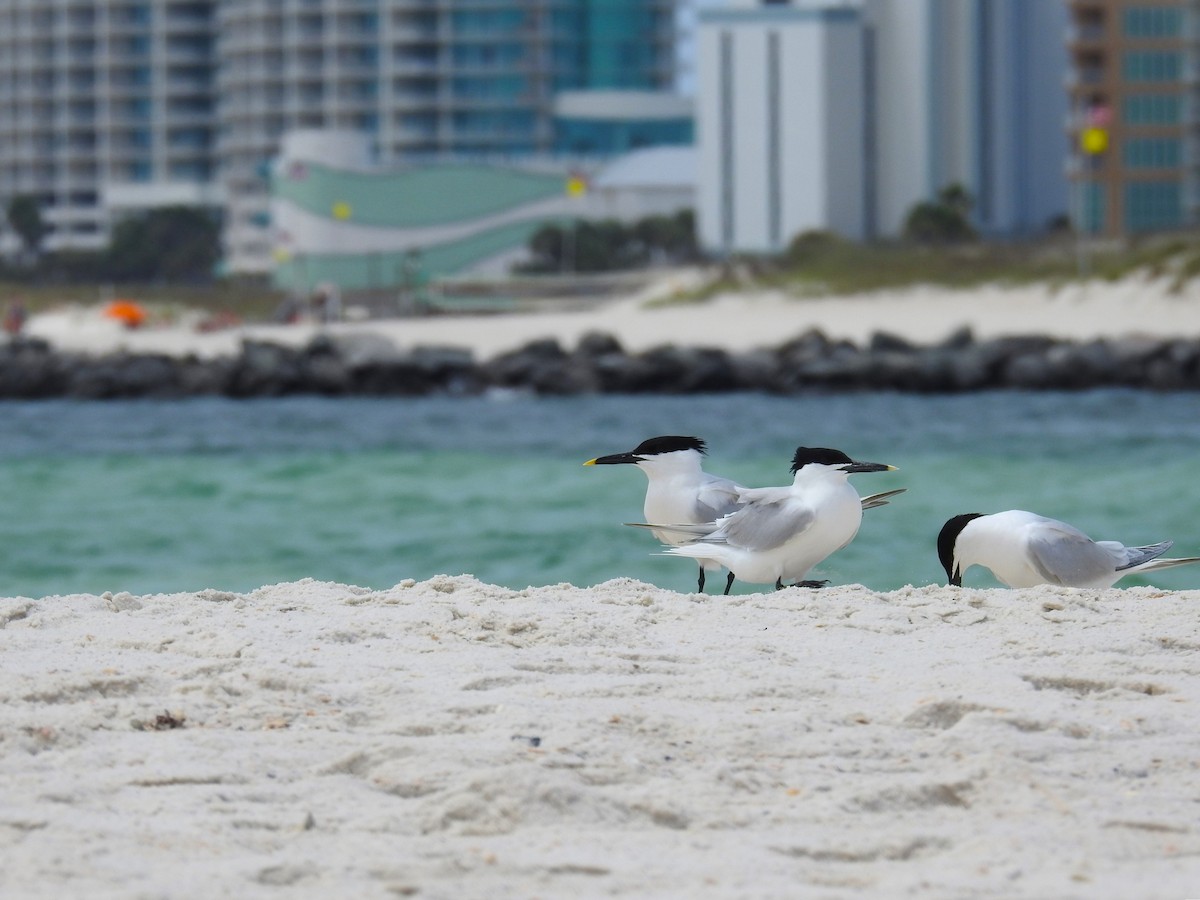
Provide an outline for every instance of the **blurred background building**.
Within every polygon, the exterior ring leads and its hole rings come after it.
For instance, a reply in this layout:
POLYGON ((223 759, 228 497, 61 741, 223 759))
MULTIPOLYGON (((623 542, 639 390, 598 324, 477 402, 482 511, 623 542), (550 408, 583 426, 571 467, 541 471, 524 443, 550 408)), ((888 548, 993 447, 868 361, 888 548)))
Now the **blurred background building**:
POLYGON ((370 136, 375 160, 382 165, 450 157, 511 158, 550 154, 556 149, 555 102, 561 92, 587 90, 667 91, 674 80, 674 0, 515 0, 511 2, 447 0, 377 0, 369 3, 323 0, 241 0, 214 4, 222 63, 216 78, 219 128, 218 161, 227 200, 226 248, 231 269, 242 271, 266 267, 270 259, 270 234, 262 221, 268 206, 264 163, 277 153, 281 137, 290 129, 354 130, 370 136))
POLYGON ((657 215, 666 216, 694 206, 695 166, 692 147, 652 147, 569 168, 555 157, 515 157, 510 160, 447 158, 410 166, 382 166, 372 161, 369 138, 361 131, 314 130, 288 132, 272 170, 273 276, 275 285, 302 293, 321 283, 335 283, 345 290, 376 290, 405 283, 417 275, 424 278, 471 272, 499 276, 522 257, 532 235, 545 224, 569 227, 580 219, 634 221, 657 215))
MULTIPOLYGON (((645 94, 673 89, 676 70, 673 0, 372 0, 0 0, 0 201, 22 193, 37 196, 51 230, 46 249, 104 247, 114 216, 127 209, 179 203, 210 205, 224 214, 226 266, 232 272, 266 272, 272 265, 268 170, 284 134, 293 129, 355 130, 369 136, 374 160, 380 163, 451 157, 513 158, 552 153, 559 145, 586 144, 590 152, 621 147, 657 130, 690 139, 690 112, 666 114, 645 94), (635 91, 633 113, 615 117, 609 108, 561 99, 563 91, 635 91), (567 102, 563 138, 555 136, 556 103, 567 102)), ((3 249, 16 248, 9 233, 3 249)))
MULTIPOLYGON (((0 4, 0 202, 18 195, 35 196, 50 228, 46 249, 100 249, 106 245, 112 219, 118 208, 173 203, 214 206, 218 204, 216 140, 217 129, 215 85, 216 57, 215 2, 68 2, 64 0, 3 0, 0 4)), ((17 247, 13 234, 7 233, 1 249, 11 253, 17 247)))
POLYGON ((1076 149, 1070 169, 1075 198, 1075 217, 1088 232, 1116 236, 1195 225, 1200 204, 1200 145, 1196 129, 1200 119, 1200 11, 1195 3, 1118 0, 1071 0, 1068 39, 1071 66, 1067 80, 1070 102, 1069 131, 1076 149))
POLYGON ((801 230, 830 230, 858 239, 898 235, 912 206, 951 185, 961 185, 973 197, 975 226, 985 235, 1010 237, 1039 233, 1067 210, 1065 119, 1068 107, 1062 84, 1067 65, 1065 4, 1043 0, 864 0, 854 3, 769 3, 744 1, 700 11, 698 36, 698 126, 701 166, 698 220, 703 245, 716 252, 778 252, 801 230))
POLYGON ((1063 82, 1068 64, 1066 48, 1067 3, 1038 0, 864 0, 863 13, 873 53, 873 205, 869 214, 877 234, 897 234, 912 204, 933 197, 946 186, 961 184, 974 199, 973 223, 984 236, 1015 237, 1042 233, 1068 211, 1068 192, 1063 168, 1071 150, 1063 128, 1068 108, 1063 82))
POLYGON ((848 5, 746 4, 702 11, 698 35, 697 99, 699 163, 698 228, 701 245, 712 252, 779 252, 800 231, 829 230, 857 239, 867 236, 865 200, 867 133, 870 100, 866 75, 872 59, 865 44, 862 10, 848 5))
MULTIPOLYGON (((636 208, 628 182, 620 201, 564 203, 567 183, 583 197, 623 155, 673 147, 676 156, 646 156, 625 166, 655 198, 648 210, 679 194, 679 173, 688 173, 702 246, 712 253, 778 252, 799 232, 820 228, 863 239, 897 236, 913 206, 956 184, 973 197, 972 224, 986 237, 1030 236, 1071 218, 1090 232, 1118 236, 1193 225, 1200 208, 1200 160, 1192 133, 1200 106, 1200 12, 1190 0, 391 0, 0 0, 0 203, 33 196, 49 227, 45 250, 101 250, 119 217, 163 205, 202 206, 222 218, 225 272, 275 273, 295 237, 272 214, 300 194, 294 176, 305 163, 344 173, 406 176, 373 187, 397 192, 418 167, 461 167, 496 167, 493 185, 542 179, 512 236, 525 234, 540 211, 557 218, 636 208), (307 134, 280 157, 286 135, 307 134)), ((304 215, 325 217, 327 228, 355 225, 355 203, 325 210, 310 196, 304 215)), ((423 190, 391 196, 393 205, 446 201, 423 190)), ((8 227, 0 229, 0 253, 15 254, 21 244, 8 227)))

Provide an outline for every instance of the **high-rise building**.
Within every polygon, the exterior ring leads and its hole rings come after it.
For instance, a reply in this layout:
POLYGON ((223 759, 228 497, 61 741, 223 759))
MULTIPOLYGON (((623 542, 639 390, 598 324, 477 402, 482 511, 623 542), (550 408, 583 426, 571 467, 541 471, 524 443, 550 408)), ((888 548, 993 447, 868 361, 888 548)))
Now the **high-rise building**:
POLYGON ((1055 0, 730 0, 728 7, 701 9, 698 28, 697 131, 701 172, 698 217, 703 245, 718 252, 781 250, 799 229, 828 229, 850 237, 898 235, 913 205, 934 198, 943 188, 960 184, 974 199, 973 221, 985 236, 1036 234, 1067 212, 1066 149, 1062 129, 1068 108, 1064 89, 1066 8, 1055 0))
POLYGON ((778 3, 701 10, 697 54, 697 142, 701 174, 697 186, 697 225, 701 245, 718 252, 779 252, 800 231, 829 229, 855 239, 865 237, 865 128, 868 117, 863 75, 864 51, 861 12, 853 7, 823 8, 778 3))
POLYGON ((217 3, 222 64, 218 72, 221 173, 227 197, 226 251, 230 268, 242 271, 269 264, 270 231, 263 224, 268 202, 263 163, 277 151, 280 138, 287 130, 317 128, 348 129, 372 134, 380 162, 451 156, 522 156, 550 152, 554 146, 554 97, 561 91, 583 89, 669 89, 673 76, 673 0, 381 0, 355 4, 342 0, 243 0, 217 3))
POLYGON ((105 243, 114 205, 208 202, 223 206, 227 264, 232 271, 262 271, 271 265, 266 165, 290 129, 330 128, 368 133, 381 163, 440 156, 526 156, 554 149, 554 97, 566 90, 668 90, 674 85, 674 0, 122 0, 0 0, 0 203, 21 192, 37 195, 55 228, 47 247, 98 247, 105 243))
POLYGON ((1068 107, 1063 83, 1068 64, 1064 39, 1068 18, 1061 0, 863 0, 873 55, 871 182, 875 191, 873 219, 880 235, 899 234, 910 207, 957 183, 974 197, 973 220, 983 235, 1008 237, 1040 233, 1067 212, 1066 148, 1062 130, 1068 107))
POLYGON ((1071 21, 1069 37, 1071 68, 1069 77, 1070 117, 1067 127, 1072 149, 1070 172, 1074 196, 1074 217, 1085 233, 1119 236, 1194 225, 1200 212, 1200 179, 1197 174, 1194 130, 1197 119, 1200 37, 1200 11, 1195 3, 1179 0, 1067 0, 1071 21))
MULTIPOLYGON (((96 249, 105 245, 113 212, 124 206, 213 203, 215 108, 213 72, 216 65, 214 0, 159 0, 155 2, 96 2, 92 0, 3 0, 0 4, 0 204, 19 194, 36 197, 50 231, 43 245, 48 249, 73 248, 96 249)), ((16 246, 15 236, 0 227, 0 250, 12 252, 16 246)))

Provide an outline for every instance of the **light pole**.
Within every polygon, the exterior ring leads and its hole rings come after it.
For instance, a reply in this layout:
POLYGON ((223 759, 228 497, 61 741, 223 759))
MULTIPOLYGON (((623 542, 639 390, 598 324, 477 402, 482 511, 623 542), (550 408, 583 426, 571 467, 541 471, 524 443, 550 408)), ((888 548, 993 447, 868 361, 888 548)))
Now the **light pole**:
POLYGON ((1088 191, 1091 184, 1090 175, 1097 169, 1100 158, 1109 148, 1110 140, 1108 127, 1111 123, 1111 109, 1105 103, 1097 103, 1088 107, 1086 111, 1086 121, 1080 131, 1077 152, 1079 163, 1078 176, 1076 180, 1077 208, 1076 233, 1078 274, 1082 279, 1090 276, 1089 238, 1092 230, 1088 191))

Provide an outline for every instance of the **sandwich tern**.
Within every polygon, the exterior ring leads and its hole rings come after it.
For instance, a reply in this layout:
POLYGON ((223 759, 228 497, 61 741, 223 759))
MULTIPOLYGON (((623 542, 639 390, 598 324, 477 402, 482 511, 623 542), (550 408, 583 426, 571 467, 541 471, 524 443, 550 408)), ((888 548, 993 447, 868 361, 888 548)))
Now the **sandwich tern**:
MULTIPOLYGON (((631 451, 594 458, 585 462, 584 466, 624 464, 634 465, 646 475, 648 482, 643 511, 647 521, 687 525, 712 522, 740 507, 739 494, 746 489, 732 480, 704 472, 701 466, 707 443, 693 436, 665 435, 646 439, 631 451)), ((664 544, 681 545, 693 539, 689 536, 670 531, 654 529, 653 534, 664 544)), ((706 569, 721 569, 721 564, 698 556, 699 573, 698 589, 704 591, 706 569)), ((734 577, 730 574, 727 580, 726 593, 734 577)))
MULTIPOLYGON (((787 486, 740 490, 738 497, 743 506, 717 521, 701 525, 673 527, 665 529, 692 536, 691 541, 670 547, 665 553, 718 562, 731 571, 725 594, 735 578, 752 583, 774 583, 776 590, 784 588, 784 578, 799 586, 816 587, 826 583, 803 580, 812 567, 851 542, 859 530, 863 509, 885 504, 890 493, 862 499, 848 481, 849 474, 895 470, 891 465, 855 461, 841 451, 825 448, 797 447, 792 462, 793 483, 787 486)), ((648 525, 658 534, 663 526, 648 525)))
POLYGON ((1137 547, 1127 547, 1116 541, 1094 541, 1078 529, 1066 523, 1022 510, 1010 510, 990 515, 974 513, 955 516, 948 520, 939 533, 937 544, 939 558, 951 585, 961 586, 963 574, 974 564, 988 568, 999 581, 1012 588, 1024 588, 1044 584, 1072 587, 1104 589, 1112 586, 1125 575, 1200 562, 1200 558, 1160 558, 1173 544, 1173 540, 1137 547))

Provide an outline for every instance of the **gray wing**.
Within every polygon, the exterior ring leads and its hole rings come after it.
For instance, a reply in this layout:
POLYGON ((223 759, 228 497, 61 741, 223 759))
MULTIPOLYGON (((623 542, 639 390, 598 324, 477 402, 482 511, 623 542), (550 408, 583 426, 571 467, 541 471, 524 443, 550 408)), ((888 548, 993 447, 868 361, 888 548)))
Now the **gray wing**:
POLYGON ((772 502, 786 499, 792 496, 790 486, 772 486, 759 488, 741 488, 738 493, 738 500, 741 505, 763 502, 772 502))
POLYGON ((871 509, 888 504, 889 499, 899 494, 906 492, 907 488, 901 488, 865 496, 861 498, 861 505, 863 510, 871 509))
POLYGON ((1053 522, 1040 524, 1031 536, 1027 545, 1032 565, 1048 583, 1066 586, 1076 585, 1111 576, 1116 569, 1116 561, 1108 549, 1104 548, 1076 529, 1064 523, 1053 522))
POLYGON ((789 539, 809 528, 815 519, 815 514, 811 508, 799 504, 787 497, 755 500, 725 519, 712 538, 723 540, 731 545, 752 550, 768 550, 779 546, 789 539))
POLYGON ((1118 542, 1103 541, 1097 543, 1103 548, 1114 558, 1116 570, 1120 571, 1136 567, 1155 559, 1170 549, 1173 545, 1174 541, 1166 541, 1150 545, 1135 547, 1126 547, 1118 542))
POLYGON ((666 532, 681 535, 689 535, 696 539, 704 538, 709 535, 718 527, 716 523, 711 522, 699 524, 637 523, 628 522, 623 524, 630 527, 666 532))
POLYGON ((695 514, 696 522, 714 522, 742 506, 740 496, 745 489, 732 480, 711 475, 707 475, 698 492, 695 514))

